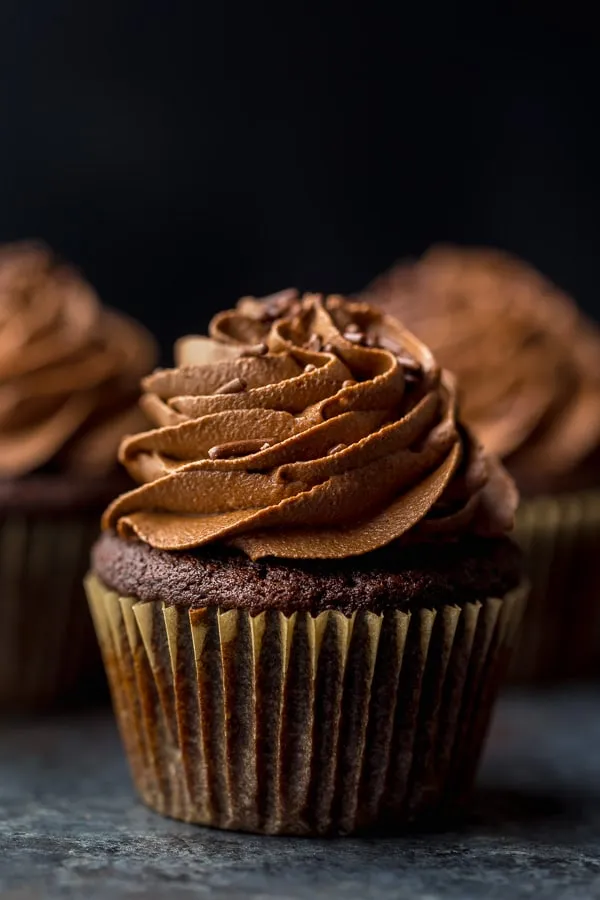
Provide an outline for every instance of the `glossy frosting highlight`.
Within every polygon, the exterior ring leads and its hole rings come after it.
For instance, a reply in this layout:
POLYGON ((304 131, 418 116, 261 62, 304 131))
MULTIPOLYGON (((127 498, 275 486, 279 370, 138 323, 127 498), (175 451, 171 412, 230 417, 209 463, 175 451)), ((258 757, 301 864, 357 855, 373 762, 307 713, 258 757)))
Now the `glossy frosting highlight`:
POLYGON ((124 316, 102 307, 95 293, 76 271, 57 262, 49 250, 41 245, 19 244, 0 248, 0 479, 16 478, 52 465, 58 470, 96 477, 114 468, 114 458, 123 435, 147 425, 137 406, 139 378, 152 369, 156 359, 154 342, 142 327, 124 316))
POLYGON ((140 487, 118 498, 106 512, 103 526, 117 529, 121 537, 136 537, 158 549, 185 550, 218 541, 236 545, 252 558, 271 556, 294 558, 330 558, 351 556, 374 550, 410 532, 411 536, 456 534, 464 530, 498 534, 510 528, 516 502, 514 487, 502 469, 482 455, 457 426, 454 383, 439 369, 430 351, 393 319, 363 304, 309 294, 301 300, 285 291, 265 302, 247 298, 211 322, 210 337, 188 337, 177 344, 177 369, 157 371, 144 380, 143 408, 157 427, 123 442, 119 457, 140 487))
POLYGON ((532 268, 501 251, 441 246, 432 248, 419 262, 399 264, 377 279, 361 296, 403 319, 432 349, 439 361, 457 375, 462 415, 488 451, 501 457, 521 486, 534 490, 560 485, 600 449, 600 331, 582 315, 571 299, 532 268))

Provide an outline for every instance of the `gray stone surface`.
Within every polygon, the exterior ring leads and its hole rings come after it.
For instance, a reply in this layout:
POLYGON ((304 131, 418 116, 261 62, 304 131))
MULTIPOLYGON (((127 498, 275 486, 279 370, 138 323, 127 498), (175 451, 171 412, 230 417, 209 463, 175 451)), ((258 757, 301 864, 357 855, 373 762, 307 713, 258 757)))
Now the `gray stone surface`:
POLYGON ((587 900, 600 896, 600 691, 573 690, 538 694, 513 694, 503 700, 492 732, 473 813, 468 821, 443 832, 357 840, 318 841, 251 837, 202 829, 165 820, 142 807, 134 797, 113 724, 108 714, 0 724, 0 897, 4 900, 52 900, 56 898, 172 900, 195 897, 217 900, 465 900, 488 898, 552 900, 587 900))

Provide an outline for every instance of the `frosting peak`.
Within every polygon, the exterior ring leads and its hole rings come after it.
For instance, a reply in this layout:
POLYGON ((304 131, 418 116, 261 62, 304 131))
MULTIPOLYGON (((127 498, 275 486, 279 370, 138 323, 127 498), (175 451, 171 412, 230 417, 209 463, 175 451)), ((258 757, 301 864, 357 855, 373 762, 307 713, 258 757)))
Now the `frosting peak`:
POLYGON ((144 426, 136 404, 139 378, 155 363, 155 344, 143 328, 126 317, 103 308, 91 287, 73 269, 58 263, 43 245, 15 244, 0 249, 0 478, 14 478, 55 463, 58 468, 86 475, 99 475, 113 467, 118 444, 125 432, 144 426))
POLYGON ((497 250, 439 246, 431 249, 416 263, 401 263, 377 279, 361 296, 404 320, 429 345, 443 364, 457 375, 463 417, 489 452, 500 456, 521 485, 533 491, 578 484, 575 476, 600 449, 600 330, 583 316, 569 297, 525 263, 497 250))
POLYGON ((244 297, 237 308, 214 317, 208 337, 189 337, 176 344, 177 369, 159 370, 144 380, 143 408, 157 428, 123 441, 119 458, 141 487, 118 498, 105 513, 104 525, 163 549, 181 550, 227 540, 251 556, 342 558, 370 551, 406 534, 455 533, 465 529, 498 534, 510 527, 517 497, 503 469, 482 456, 457 424, 454 385, 449 375, 441 373, 430 351, 395 320, 365 305, 331 297, 284 292, 264 301, 244 297))

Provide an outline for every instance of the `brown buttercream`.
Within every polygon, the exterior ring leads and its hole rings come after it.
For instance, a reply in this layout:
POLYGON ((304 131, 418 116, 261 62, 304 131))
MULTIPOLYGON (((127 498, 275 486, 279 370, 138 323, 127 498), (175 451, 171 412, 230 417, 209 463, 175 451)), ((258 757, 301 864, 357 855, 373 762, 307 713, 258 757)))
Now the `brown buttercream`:
POLYGON ((144 380, 143 407, 157 429, 124 440, 119 458, 142 486, 118 498, 105 513, 104 528, 116 528, 122 537, 136 537, 158 549, 185 550, 221 540, 240 548, 250 557, 325 558, 346 557, 371 551, 403 536, 454 535, 464 530, 497 535, 511 527, 517 495, 505 471, 481 454, 457 425, 454 381, 441 373, 430 351, 394 319, 360 303, 308 294, 301 300, 286 292, 265 302, 244 298, 236 309, 215 316, 208 337, 189 337, 177 343, 177 369, 159 370, 144 380))
POLYGON ((57 469, 87 476, 100 475, 113 468, 115 455, 123 435, 148 425, 137 406, 139 378, 153 367, 156 357, 155 343, 142 327, 126 317, 102 307, 92 288, 72 269, 56 261, 48 248, 33 244, 15 244, 0 249, 0 478, 15 478, 54 464, 57 469))
POLYGON ((381 304, 385 310, 399 317, 431 347, 437 358, 457 375, 462 415, 488 451, 501 457, 521 487, 532 491, 578 485, 577 471, 587 478, 587 464, 600 452, 600 331, 582 315, 570 298, 529 266, 501 251, 440 246, 432 248, 419 262, 397 264, 363 292, 360 298, 381 304))

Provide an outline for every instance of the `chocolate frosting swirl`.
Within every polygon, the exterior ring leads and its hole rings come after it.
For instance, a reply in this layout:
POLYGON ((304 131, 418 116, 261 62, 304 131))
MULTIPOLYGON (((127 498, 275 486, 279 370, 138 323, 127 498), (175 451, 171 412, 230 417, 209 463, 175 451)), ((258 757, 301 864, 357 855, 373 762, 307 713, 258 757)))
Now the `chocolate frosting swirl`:
POLYGON ((264 302, 246 298, 234 309, 213 318, 209 337, 188 337, 177 344, 177 369, 157 371, 144 381, 143 408, 157 428, 123 441, 119 458, 142 486, 118 498, 105 513, 104 528, 116 528, 122 537, 136 537, 158 549, 182 550, 221 540, 237 546, 253 559, 265 556, 296 558, 334 558, 366 553, 403 536, 456 535, 466 529, 496 535, 510 528, 517 499, 512 483, 498 464, 483 456, 457 425, 454 382, 446 373, 441 373, 430 351, 397 321, 363 304, 313 294, 297 300, 293 292, 284 292, 264 302))
POLYGON ((53 469, 89 476, 101 475, 113 468, 117 449, 123 435, 144 426, 145 421, 137 406, 139 378, 152 369, 156 359, 155 343, 143 328, 126 317, 102 307, 92 288, 72 269, 57 262, 43 245, 15 244, 0 249, 0 478, 14 478, 39 470, 53 469))
POLYGON ((571 299, 532 268, 501 251, 440 246, 433 248, 417 263, 401 263, 377 279, 360 297, 380 304, 387 311, 402 318, 431 348, 441 362, 457 375, 462 415, 487 450, 501 457, 521 488, 533 491, 577 486, 600 451, 600 330, 582 315, 571 299))

